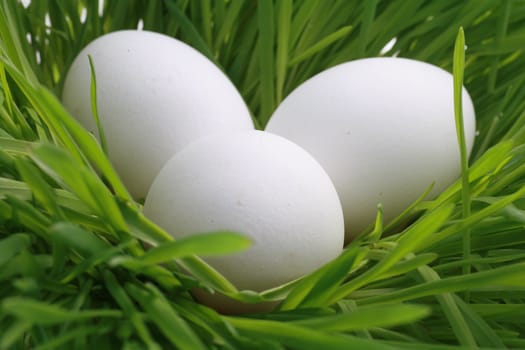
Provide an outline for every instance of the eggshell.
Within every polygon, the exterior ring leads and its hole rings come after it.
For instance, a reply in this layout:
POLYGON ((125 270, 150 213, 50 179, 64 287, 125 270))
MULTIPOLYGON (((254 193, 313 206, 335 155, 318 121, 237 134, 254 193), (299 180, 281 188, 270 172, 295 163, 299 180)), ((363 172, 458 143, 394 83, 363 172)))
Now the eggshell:
POLYGON ((247 251, 232 255, 206 258, 209 263, 228 278, 237 288, 259 291, 278 286, 312 271, 339 255, 342 251, 344 239, 344 220, 341 205, 335 189, 327 174, 311 155, 293 143, 281 137, 260 131, 247 131, 203 138, 191 144, 175 155, 163 168, 153 183, 146 199, 144 207, 144 214, 176 238, 199 233, 221 230, 228 230, 245 234, 253 239, 253 246, 247 251))
POLYGON ((131 30, 110 33, 100 37, 85 47, 74 61, 66 77, 63 92, 63 103, 73 116, 90 131, 98 135, 91 108, 90 87, 91 77, 88 55, 93 59, 96 73, 98 110, 102 121, 109 150, 109 157, 123 181, 135 198, 144 198, 154 178, 164 163, 176 152, 192 141, 209 134, 235 130, 251 130, 253 126, 250 114, 242 98, 234 86, 220 69, 199 52, 186 44, 168 36, 152 32, 131 30))
MULTIPOLYGON (((453 102, 453 76, 441 68, 423 62, 400 58, 368 58, 341 64, 318 74, 295 89, 277 108, 266 127, 266 131, 286 137, 310 152, 321 164, 332 179, 342 202, 348 239, 352 238, 374 222, 378 203, 383 203, 384 217, 387 222, 398 215, 423 193, 435 181, 430 197, 436 196, 460 176, 460 159, 455 124, 453 102)), ((463 89, 463 112, 467 146, 470 153, 475 135, 475 115, 472 101, 467 91, 463 89)))

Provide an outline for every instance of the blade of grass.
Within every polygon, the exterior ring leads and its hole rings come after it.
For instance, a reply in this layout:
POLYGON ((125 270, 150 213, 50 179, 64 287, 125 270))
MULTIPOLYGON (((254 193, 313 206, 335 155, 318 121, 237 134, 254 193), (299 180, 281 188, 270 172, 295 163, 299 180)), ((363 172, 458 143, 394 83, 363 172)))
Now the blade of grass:
POLYGON ((358 255, 359 251, 359 242, 357 241, 351 245, 337 258, 319 269, 305 278, 299 281, 284 301, 279 305, 279 310, 292 310, 301 307, 306 307, 315 306, 313 307, 325 306, 331 294, 336 290, 346 277, 349 271, 356 265, 356 261, 359 261, 358 255))
POLYGON ((275 108, 274 75, 274 34, 274 6, 272 0, 261 0, 258 2, 257 13, 258 21, 259 63, 260 95, 260 100, 261 106, 258 118, 263 128, 267 122, 275 108))
POLYGON ((28 61, 25 54, 20 41, 20 34, 18 33, 17 26, 13 23, 16 23, 12 13, 13 3, 6 0, 2 0, 2 4, 0 7, 0 36, 10 58, 14 60, 15 65, 23 72, 25 78, 31 82, 36 82, 37 80, 36 76, 31 68, 31 66, 28 61))
POLYGON ((29 236, 22 234, 13 234, 9 236, 0 240, 0 266, 1 266, 8 262, 11 258, 19 253, 23 249, 29 246, 30 241, 29 236))
POLYGON ((104 130, 102 125, 98 111, 97 102, 97 86, 96 73, 93 60, 91 56, 92 55, 88 55, 89 65, 90 63, 91 79, 90 89, 91 99, 91 110, 93 111, 93 115, 97 129, 102 149, 105 154, 108 155, 108 148, 104 130))
POLYGON ((375 327, 391 327, 416 322, 422 318, 429 316, 431 310, 427 307, 419 305, 410 305, 401 304, 397 305, 385 305, 361 307, 348 314, 341 314, 317 318, 310 318, 293 322, 293 324, 318 330, 329 331, 350 331, 367 329, 375 327))
POLYGON ((85 162, 85 156, 92 161, 103 174, 119 197, 132 201, 131 197, 119 178, 112 166, 108 158, 103 154, 94 138, 86 131, 71 117, 57 99, 49 91, 42 87, 35 87, 28 83, 20 73, 15 68, 4 62, 6 68, 25 95, 30 100, 40 116, 45 116, 44 120, 53 131, 56 132, 59 139, 73 156, 80 161, 85 162), (80 148, 76 143, 80 144, 80 148))
POLYGON ((354 348, 358 349, 377 350, 384 350, 393 349, 392 347, 375 342, 350 336, 327 334, 308 328, 296 325, 279 322, 263 320, 254 320, 239 318, 227 317, 226 320, 244 334, 254 337, 272 340, 285 345, 290 348, 295 349, 316 350, 321 348, 338 349, 350 349, 354 348))
POLYGON ((176 2, 172 0, 168 0, 164 2, 169 12, 178 22, 180 26, 182 31, 187 35, 192 45, 209 59, 213 62, 218 66, 220 66, 216 60, 211 50, 192 22, 182 10, 176 2))
POLYGON ((90 328, 83 325, 73 329, 65 333, 60 336, 51 338, 43 344, 34 347, 34 350, 47 350, 56 349, 61 347, 67 347, 73 340, 77 339, 87 338, 95 334, 102 334, 106 333, 107 337, 111 330, 109 327, 91 326, 90 328))
POLYGON ((293 2, 290 0, 284 0, 277 3, 277 41, 276 64, 276 103, 279 104, 283 98, 283 92, 286 75, 286 71, 288 59, 290 35, 290 31, 292 19, 293 2))
POLYGON ((505 344, 495 330, 481 317, 476 313, 470 305, 466 303, 457 296, 454 296, 455 301, 464 316, 470 327, 478 342, 481 347, 494 348, 505 349, 505 344))
MULTIPOLYGON (((118 202, 122 215, 123 215, 132 235, 154 245, 165 243, 174 240, 171 236, 149 220, 133 206, 130 205, 126 202, 118 202)), ((230 293, 234 294, 238 292, 236 288, 223 276, 198 257, 186 257, 177 262, 197 278, 205 285, 209 287, 225 293, 230 293)))
POLYGON ((428 214, 422 218, 415 224, 406 230, 398 242, 396 247, 391 251, 389 255, 364 273, 343 285, 335 291, 330 302, 335 302, 344 297, 356 289, 369 283, 393 266, 397 262, 411 252, 416 250, 419 245, 421 244, 445 222, 449 217, 453 208, 452 206, 443 206, 428 214))
POLYGON ((288 67, 292 67, 308 59, 312 56, 318 53, 340 39, 350 34, 353 29, 353 26, 346 26, 330 34, 318 42, 295 57, 292 58, 288 63, 288 67))
POLYGON ((172 259, 181 257, 194 255, 205 256, 221 255, 238 252, 248 249, 252 244, 252 240, 243 235, 237 233, 220 231, 218 232, 205 233, 179 239, 175 241, 165 243, 148 251, 147 253, 140 257, 140 262, 146 264, 156 264, 166 262, 172 259))
POLYGON ((33 159, 42 170, 70 189, 94 211, 98 215, 106 219, 109 224, 108 228, 115 231, 118 235, 127 233, 127 226, 112 195, 102 182, 67 153, 55 146, 47 145, 41 145, 34 149, 33 154, 33 159))
POLYGON ((36 200, 48 210, 50 214, 58 218, 65 218, 60 208, 54 191, 41 175, 39 171, 29 160, 22 158, 16 158, 16 167, 25 183, 31 188, 32 193, 36 200))
POLYGON ((117 265, 121 265, 130 268, 141 268, 161 263, 165 263, 175 259, 191 257, 196 255, 201 256, 208 256, 223 255, 238 252, 246 249, 250 247, 252 243, 250 239, 243 235, 231 232, 211 232, 191 236, 163 243, 150 250, 139 258, 125 257, 119 257, 112 260, 112 264, 117 265))
MULTIPOLYGON (((450 325, 452 330, 456 336, 458 341, 461 345, 471 349, 478 349, 478 345, 470 328, 469 324, 468 324, 460 311, 459 307, 455 301, 454 295, 451 293, 444 293, 435 296, 439 303, 450 325)), ((431 268, 427 266, 422 266, 417 269, 419 273, 425 282, 438 281, 441 279, 437 272, 436 272, 431 268)))
POLYGON ((172 345, 182 349, 206 349, 194 332, 169 304, 159 291, 151 285, 148 285, 149 291, 142 290, 131 284, 127 284, 126 289, 130 294, 147 312, 152 321, 156 324, 165 337, 169 339, 172 345))
POLYGON ((431 246, 453 235, 458 232, 463 232, 464 229, 472 226, 493 214, 498 212, 513 202, 525 195, 525 186, 514 193, 497 199, 494 203, 485 208, 473 213, 467 218, 448 227, 437 233, 431 237, 422 245, 421 250, 427 249, 431 246))
MULTIPOLYGON (((462 96, 463 92, 463 81, 465 58, 465 40, 463 28, 460 27, 455 43, 453 72, 454 82, 454 106, 457 136, 460 152, 462 179, 462 214, 464 219, 470 216, 471 210, 470 188, 469 175, 468 154, 464 129, 462 96)), ((471 233, 468 227, 463 234, 463 259, 468 260, 470 259, 471 244, 470 239, 471 233)), ((468 263, 463 266, 463 274, 469 274, 471 269, 468 263)), ((465 296, 468 303, 469 298, 468 293, 465 296)))
POLYGON ((376 13, 376 8, 379 0, 372 0, 365 2, 364 7, 363 14, 360 28, 359 39, 359 44, 357 50, 357 57, 365 57, 366 53, 367 45, 370 39, 370 29, 374 20, 376 13))
POLYGON ((38 324, 44 325, 51 324, 59 324, 65 322, 76 320, 87 320, 94 317, 107 318, 120 318, 123 314, 118 310, 88 310, 80 312, 72 312, 55 305, 24 297, 11 297, 3 300, 0 305, 3 312, 15 316, 19 319, 38 324))
POLYGON ((143 319, 143 316, 138 311, 129 296, 119 283, 114 275, 108 269, 103 272, 105 282, 108 289, 114 299, 121 307, 126 315, 130 320, 139 336, 150 349, 161 349, 158 343, 154 341, 143 319))
POLYGON ((85 257, 90 257, 101 253, 112 246, 91 232, 86 231, 75 225, 65 222, 59 222, 52 225, 49 230, 54 240, 62 246, 69 247, 85 257))
POLYGON ((13 348, 14 344, 18 342, 19 344, 21 337, 25 334, 31 329, 33 323, 23 320, 22 321, 18 320, 9 325, 9 327, 5 329, 0 336, 0 347, 4 349, 9 349, 13 348))
POLYGON ((442 293, 454 292, 483 287, 489 285, 512 286, 523 286, 525 283, 522 278, 522 272, 525 267, 525 263, 516 263, 508 266, 500 267, 492 269, 492 270, 451 277, 418 285, 389 293, 364 299, 358 301, 358 305, 365 305, 379 303, 388 303, 401 302, 421 298, 425 296, 430 296, 442 293))

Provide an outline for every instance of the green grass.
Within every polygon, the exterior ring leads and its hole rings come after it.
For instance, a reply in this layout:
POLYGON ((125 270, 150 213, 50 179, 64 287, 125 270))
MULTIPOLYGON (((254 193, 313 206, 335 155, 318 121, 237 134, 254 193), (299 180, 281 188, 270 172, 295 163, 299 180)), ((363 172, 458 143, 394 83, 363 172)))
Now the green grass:
MULTIPOLYGON (((525 2, 520 0, 388 0, 378 1, 334 0, 227 1, 149 0, 106 1, 100 17, 97 1, 38 0, 26 8, 14 0, 0 0, 0 349, 69 349, 76 348, 180 349, 394 349, 525 348, 525 146, 525 2), (466 156, 460 110, 456 111, 458 145, 462 155, 462 177, 433 200, 418 200, 393 223, 383 223, 380 209, 375 226, 350 244, 338 258, 301 279, 262 293, 239 290, 197 256, 228 254, 247 247, 247 239, 229 231, 176 241, 141 214, 141 204, 133 201, 108 160, 103 147, 73 120, 58 100, 66 71, 77 53, 94 38, 114 30, 136 27, 141 19, 145 29, 166 33, 190 43, 225 71, 245 99, 259 127, 263 128, 278 103, 307 78, 333 65, 358 58, 378 56, 385 45, 396 37, 395 44, 385 54, 424 60, 454 72, 456 93, 463 80, 474 101, 479 132, 469 161, 466 156), (215 290, 245 302, 282 300, 273 313, 224 316, 194 301, 190 293, 195 286, 215 290), (87 17, 80 21, 83 7, 87 17)), ((458 107, 461 94, 455 93, 455 102, 458 107)))

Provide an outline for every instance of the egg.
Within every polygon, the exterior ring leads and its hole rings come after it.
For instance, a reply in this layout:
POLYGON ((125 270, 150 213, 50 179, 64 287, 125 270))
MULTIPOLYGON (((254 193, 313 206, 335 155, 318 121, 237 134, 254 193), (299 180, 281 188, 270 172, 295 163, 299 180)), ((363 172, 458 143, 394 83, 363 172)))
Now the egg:
MULTIPOLYGON (((297 145, 279 136, 261 131, 253 130, 205 137, 195 141, 173 156, 162 169, 152 184, 144 205, 144 214, 150 219, 176 238, 212 231, 224 230, 238 232, 251 238, 253 245, 247 251, 227 256, 204 258, 214 267, 233 283, 238 289, 260 291, 281 285, 312 271, 338 256, 342 251, 344 239, 344 221, 342 209, 337 193, 328 175, 313 157, 297 145)), ((233 302, 230 307, 238 308, 233 302)))
POLYGON ((222 71, 198 51, 180 41, 165 35, 147 31, 123 30, 101 36, 85 47, 75 59, 65 78, 62 101, 69 112, 88 130, 98 136, 98 132, 91 107, 90 87, 91 75, 88 54, 93 58, 97 82, 97 107, 107 142, 109 157, 130 193, 137 199, 144 198, 154 178, 166 161, 175 153, 194 140, 207 135, 237 130, 250 130, 254 128, 249 111, 238 91, 222 71))
MULTIPOLYGON (((386 223, 397 216, 422 194, 434 182, 429 198, 438 194, 458 178, 460 174, 460 156, 455 124, 453 89, 453 75, 437 66, 415 60, 400 58, 368 58, 341 64, 322 72, 303 83, 284 99, 275 111, 266 127, 266 131, 280 135, 296 143, 312 154, 329 174, 339 194, 344 210, 347 240, 353 238, 374 222, 377 212, 377 204, 382 203, 386 223)), ((475 114, 472 100, 464 87, 462 93, 465 134, 468 151, 472 150, 475 134, 475 114)))

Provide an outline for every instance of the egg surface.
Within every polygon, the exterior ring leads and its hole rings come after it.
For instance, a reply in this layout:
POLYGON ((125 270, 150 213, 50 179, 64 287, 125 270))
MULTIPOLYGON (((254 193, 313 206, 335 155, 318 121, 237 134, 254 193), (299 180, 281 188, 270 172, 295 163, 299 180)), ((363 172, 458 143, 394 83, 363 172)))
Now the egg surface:
MULTIPOLYGON (((450 73, 433 65, 418 61, 400 58, 368 58, 345 63, 331 68, 311 78, 295 89, 277 108, 266 127, 266 131, 280 135, 296 143, 312 154, 329 174, 338 192, 344 210, 347 239, 354 237, 375 221, 378 203, 383 204, 384 218, 387 222, 397 216, 415 200, 435 181, 434 186, 429 196, 435 196, 460 176, 460 156, 456 133, 453 97, 453 78, 450 73)), ((469 153, 473 144, 475 133, 475 115, 472 100, 464 88, 462 95, 465 132, 469 153)))
POLYGON ((115 32, 99 37, 84 48, 74 61, 66 77, 63 92, 63 103, 72 115, 88 130, 98 136, 91 107, 90 87, 91 75, 88 54, 93 58, 97 81, 97 95, 98 109, 107 142, 109 157, 127 187, 135 198, 144 198, 154 178, 164 163, 176 152, 190 142, 206 135, 228 131, 253 129, 253 124, 248 110, 240 94, 222 71, 198 51, 180 41, 165 35, 146 31, 127 30, 115 32))
POLYGON ((314 270, 339 255, 342 251, 344 239, 344 220, 340 202, 330 178, 314 158, 297 145, 277 135, 254 130, 206 137, 192 143, 176 154, 162 169, 152 185, 145 202, 144 213, 150 219, 176 238, 210 231, 229 230, 248 235, 253 241, 252 247, 246 251, 233 255, 205 258, 207 262, 227 277, 238 289, 261 291, 288 282, 314 270))

